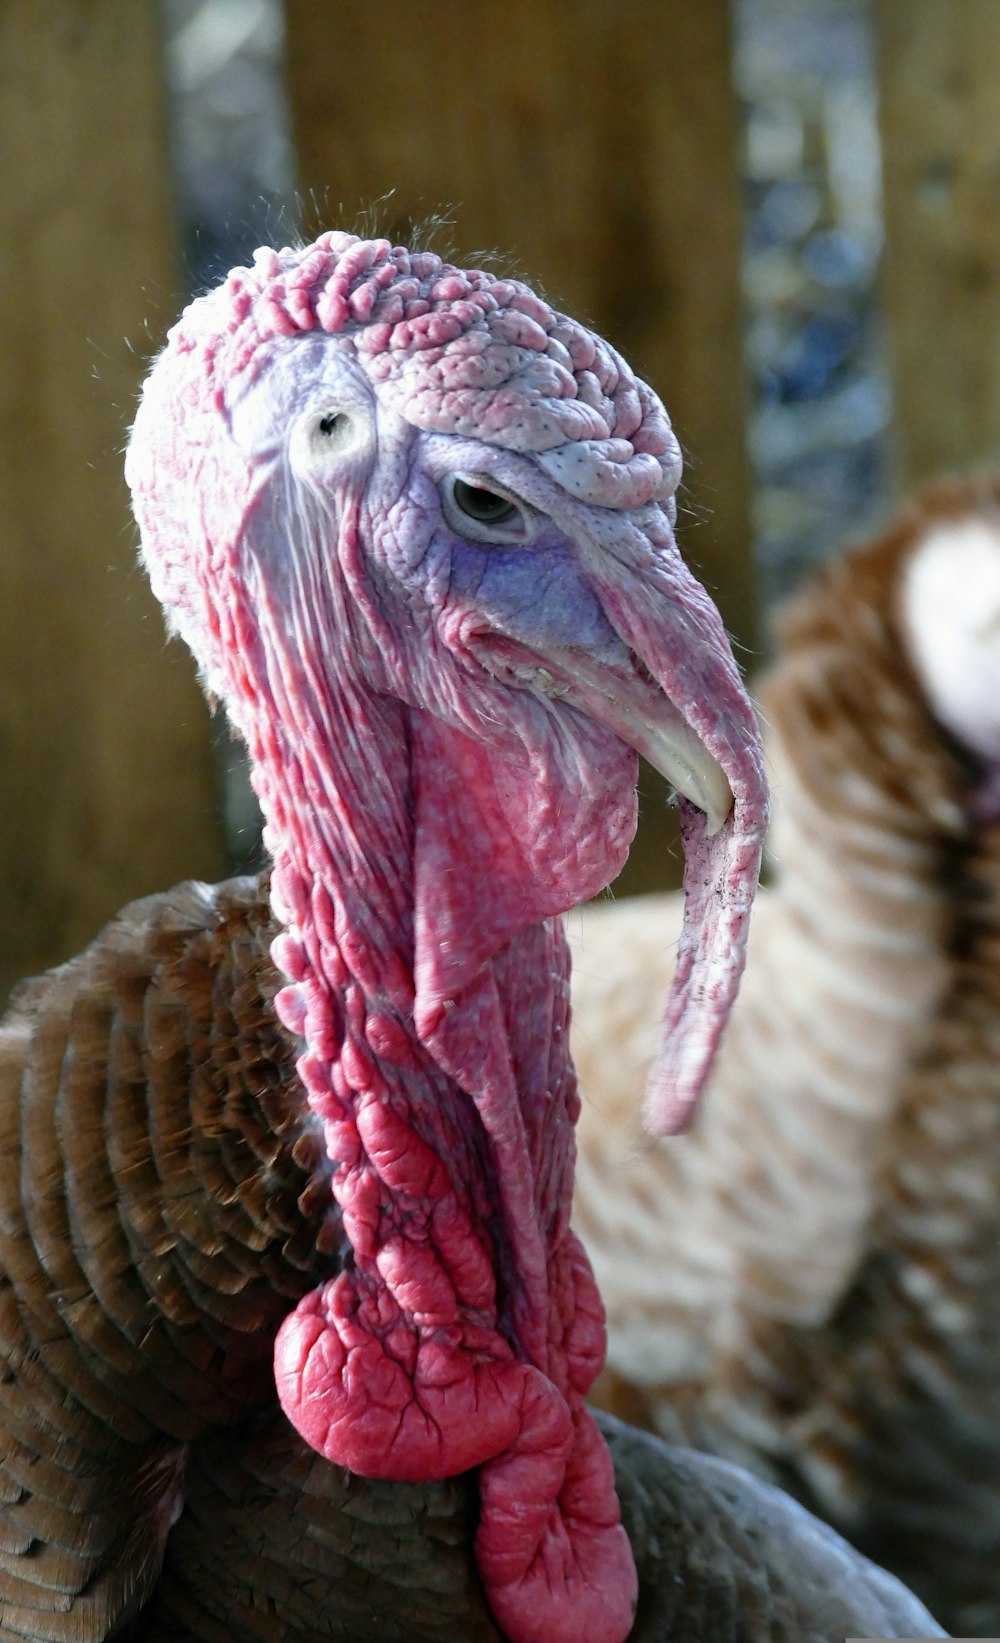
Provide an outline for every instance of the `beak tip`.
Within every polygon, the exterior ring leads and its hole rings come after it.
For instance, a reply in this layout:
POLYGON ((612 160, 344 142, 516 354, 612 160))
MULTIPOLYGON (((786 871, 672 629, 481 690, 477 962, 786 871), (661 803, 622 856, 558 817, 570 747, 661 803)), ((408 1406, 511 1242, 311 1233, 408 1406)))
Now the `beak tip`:
POLYGON ((706 835, 710 838, 715 837, 725 825, 732 811, 733 803, 731 791, 728 796, 728 802, 724 809, 722 805, 713 805, 706 809, 706 835))

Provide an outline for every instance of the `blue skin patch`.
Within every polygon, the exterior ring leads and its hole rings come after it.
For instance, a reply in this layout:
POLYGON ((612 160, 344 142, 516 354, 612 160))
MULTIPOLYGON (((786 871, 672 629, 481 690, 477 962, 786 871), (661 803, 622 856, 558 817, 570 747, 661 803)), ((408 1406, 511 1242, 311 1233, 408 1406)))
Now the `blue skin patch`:
MULTIPOLYGON (((449 532, 451 555, 448 597, 481 613, 494 627, 544 654, 551 647, 583 646, 591 654, 620 651, 621 643, 578 564, 573 546, 553 525, 547 525, 530 543, 492 546, 463 542, 449 532)), ((440 552, 442 532, 436 532, 432 551, 435 560, 440 552)))

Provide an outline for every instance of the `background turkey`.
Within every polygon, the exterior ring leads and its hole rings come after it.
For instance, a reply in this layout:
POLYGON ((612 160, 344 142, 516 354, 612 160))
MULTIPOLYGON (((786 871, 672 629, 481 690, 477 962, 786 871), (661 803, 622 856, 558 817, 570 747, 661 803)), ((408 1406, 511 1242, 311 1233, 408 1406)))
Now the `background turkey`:
POLYGON ((4 1031, 0 1219, 4 1369, 0 1626, 7 1637, 99 1639, 130 1625, 144 1639, 486 1638, 500 1630, 517 1643, 814 1638, 935 1631, 921 1605, 788 1501, 723 1466, 608 1426, 611 1449, 582 1400, 603 1359, 602 1309, 570 1221, 576 1088, 568 1053, 568 961, 557 912, 606 881, 623 859, 634 817, 635 745, 654 755, 680 788, 693 914, 654 1091, 654 1112, 676 1121, 695 1101, 737 982, 766 806, 753 721, 715 612, 676 554, 668 514, 679 465, 666 414, 611 348, 516 284, 346 234, 294 251, 266 252, 185 313, 147 383, 127 470, 154 588, 249 745, 274 865, 270 881, 187 887, 131 907, 85 955, 23 989, 4 1031))
POLYGON ((760 895, 742 995, 694 1132, 663 1145, 641 1137, 634 1114, 669 961, 663 955, 680 910, 670 896, 592 909, 567 921, 574 947, 574 1052, 584 1093, 575 1215, 608 1307, 610 1352, 599 1401, 662 1432, 681 1433, 774 1477, 910 1583, 957 1634, 1000 1633, 1000 754, 1000 486, 988 479, 936 489, 875 541, 822 572, 789 608, 780 629, 781 657, 761 690, 774 793, 773 886, 760 895))

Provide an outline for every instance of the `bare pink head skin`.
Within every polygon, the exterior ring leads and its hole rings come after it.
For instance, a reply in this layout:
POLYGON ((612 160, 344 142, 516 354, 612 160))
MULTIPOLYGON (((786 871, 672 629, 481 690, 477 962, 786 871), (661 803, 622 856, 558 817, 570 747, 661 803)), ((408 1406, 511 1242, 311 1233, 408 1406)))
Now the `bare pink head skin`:
POLYGON ((363 1475, 418 1480, 481 1468, 477 1564, 499 1624, 516 1643, 620 1643, 631 1628, 637 1587, 605 1445, 582 1400, 605 1358, 603 1312, 585 1254, 569 1227, 578 1096, 568 1050, 568 960, 558 915, 615 878, 635 830, 637 749, 678 787, 687 861, 688 923, 647 1114, 657 1129, 680 1128, 696 1101, 738 985, 767 809, 757 729, 714 606, 680 561, 671 529, 680 458, 663 406, 610 346, 515 281, 450 267, 435 256, 334 232, 303 249, 264 252, 186 310, 146 383, 126 466, 153 588, 248 744, 273 864, 281 1018, 303 1041, 298 1071, 326 1143, 345 1235, 343 1270, 286 1318, 274 1348, 277 1390, 288 1419, 320 1454, 363 1475))

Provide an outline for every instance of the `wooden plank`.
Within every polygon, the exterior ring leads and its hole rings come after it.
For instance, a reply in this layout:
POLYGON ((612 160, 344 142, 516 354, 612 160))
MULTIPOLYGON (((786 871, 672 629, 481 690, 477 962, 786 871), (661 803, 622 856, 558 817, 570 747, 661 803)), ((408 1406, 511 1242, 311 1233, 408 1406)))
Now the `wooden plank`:
POLYGON ((991 0, 875 0, 886 233, 883 289, 896 407, 898 480, 907 489, 939 471, 997 459, 1000 454, 1000 123, 997 119, 997 89, 1000 84, 1000 5, 991 0))
MULTIPOLYGON (((680 537, 684 552, 718 599, 731 632, 750 647, 756 634, 754 580, 750 551, 739 271, 741 218, 727 0, 506 0, 502 10, 488 0, 410 0, 389 12, 334 1, 286 0, 289 81, 302 187, 314 219, 305 228, 356 225, 359 210, 393 190, 377 215, 379 230, 405 240, 413 225, 442 210, 455 220, 450 238, 459 259, 496 245, 554 301, 602 331, 662 393, 688 458, 680 537)), ((662 791, 649 781, 652 836, 638 845, 620 888, 652 886, 675 878, 676 861, 663 858, 662 791)))
POLYGON ((0 749, 5 787, 0 819, 0 999, 14 979, 63 958, 83 944, 124 901, 190 875, 215 876, 222 868, 208 720, 186 654, 164 643, 161 617, 135 564, 135 544, 122 477, 121 450, 145 361, 178 306, 155 7, 102 0, 5 0, 0 10, 0 130, 3 134, 4 180, 0 204, 0 749))

